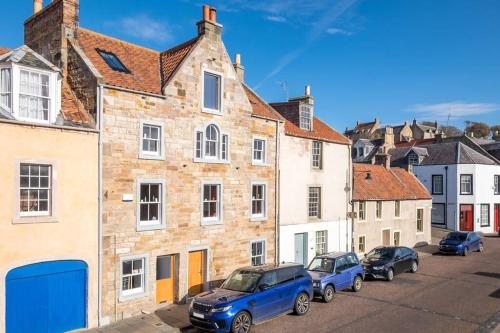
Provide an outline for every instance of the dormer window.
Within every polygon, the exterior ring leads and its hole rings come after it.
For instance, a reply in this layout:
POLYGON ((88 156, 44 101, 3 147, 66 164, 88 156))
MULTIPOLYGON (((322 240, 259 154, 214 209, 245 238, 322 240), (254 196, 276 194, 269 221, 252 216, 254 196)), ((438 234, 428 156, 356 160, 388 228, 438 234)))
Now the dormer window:
POLYGON ((410 153, 408 156, 408 161, 409 165, 419 165, 420 163, 420 159, 418 155, 414 153, 410 153))
POLYGON ((299 116, 299 122, 300 128, 304 130, 311 131, 312 129, 312 125, 311 121, 312 117, 312 106, 310 105, 302 104, 300 105, 299 116))
POLYGON ((50 82, 49 75, 25 70, 20 70, 19 111, 19 117, 30 120, 41 121, 49 121, 49 115, 50 99, 49 90, 50 82))
POLYGON ((1 69, 0 70, 0 105, 9 111, 11 110, 12 104, 12 84, 11 69, 9 68, 3 68, 1 69))

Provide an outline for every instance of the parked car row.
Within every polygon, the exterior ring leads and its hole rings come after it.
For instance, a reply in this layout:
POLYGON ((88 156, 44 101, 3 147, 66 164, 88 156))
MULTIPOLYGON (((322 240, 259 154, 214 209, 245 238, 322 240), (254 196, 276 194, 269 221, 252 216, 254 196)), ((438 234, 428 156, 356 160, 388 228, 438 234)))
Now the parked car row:
MULTIPOLYGON (((336 252, 315 256, 306 269, 300 264, 261 265, 237 269, 219 287, 195 296, 191 302, 189 309, 189 317, 193 326, 218 333, 250 333, 251 326, 281 315, 292 312, 300 316, 304 315, 309 311, 311 299, 319 296, 326 304, 332 301, 336 292, 350 288, 354 292, 361 291, 365 278, 381 279, 392 281, 396 275, 406 272, 416 273, 419 267, 419 259, 417 251, 403 246, 392 246, 388 247, 377 247, 371 251, 360 261, 355 253, 336 252)), ((450 232, 440 243, 440 252, 466 255, 471 251, 483 251, 484 247, 480 236, 475 233, 450 232)))

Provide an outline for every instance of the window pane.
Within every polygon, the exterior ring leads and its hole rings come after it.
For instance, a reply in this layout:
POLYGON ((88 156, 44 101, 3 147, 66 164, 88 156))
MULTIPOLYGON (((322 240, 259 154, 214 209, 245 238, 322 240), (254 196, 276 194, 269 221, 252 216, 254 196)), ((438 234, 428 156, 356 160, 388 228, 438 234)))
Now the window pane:
POLYGON ((141 288, 142 286, 142 274, 140 275, 134 275, 132 278, 132 289, 141 288))
POLYGON ((132 261, 123 261, 122 266, 122 272, 124 275, 131 274, 132 272, 132 261))
POLYGON ((219 102, 220 86, 219 88, 220 81, 220 77, 216 75, 204 72, 204 107, 211 109, 219 110, 219 102))

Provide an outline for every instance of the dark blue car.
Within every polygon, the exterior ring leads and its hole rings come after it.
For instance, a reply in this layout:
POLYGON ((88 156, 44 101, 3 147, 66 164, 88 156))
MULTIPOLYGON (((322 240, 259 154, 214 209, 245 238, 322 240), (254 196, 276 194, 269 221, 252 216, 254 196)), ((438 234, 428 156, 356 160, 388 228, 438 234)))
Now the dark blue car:
POLYGON ((235 271, 225 280, 221 287, 195 296, 191 303, 189 310, 190 323, 195 327, 216 332, 248 333, 252 325, 289 312, 293 311, 298 315, 304 315, 309 311, 310 300, 313 296, 312 279, 301 264, 284 264, 282 265, 270 265, 242 268, 235 271))
POLYGON ((335 292, 350 288, 356 292, 361 289, 365 274, 364 270, 355 253, 335 252, 315 257, 311 262, 307 269, 313 280, 314 296, 321 296, 324 301, 328 303, 333 300, 335 292))
POLYGON ((482 240, 480 236, 475 232, 450 232, 440 241, 439 246, 440 253, 447 254, 457 254, 461 255, 466 256, 472 251, 484 252, 484 245, 482 240))

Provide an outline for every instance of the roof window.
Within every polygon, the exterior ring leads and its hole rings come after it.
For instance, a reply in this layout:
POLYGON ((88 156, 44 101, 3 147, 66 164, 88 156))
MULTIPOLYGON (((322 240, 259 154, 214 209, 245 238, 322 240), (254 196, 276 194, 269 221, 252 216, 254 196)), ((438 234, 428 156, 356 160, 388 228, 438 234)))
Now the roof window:
POLYGON ((114 53, 101 50, 100 49, 96 49, 96 50, 103 59, 108 65, 113 70, 125 73, 130 73, 130 71, 120 60, 114 53))

